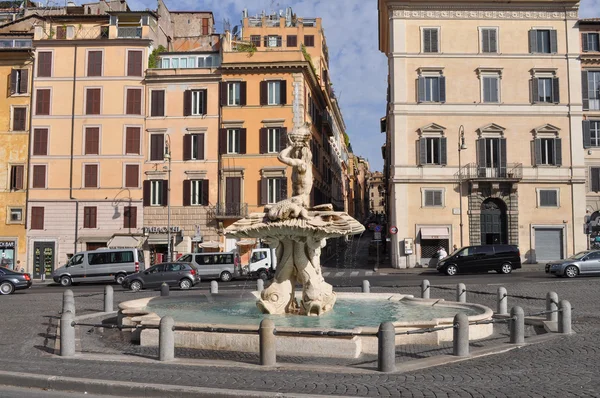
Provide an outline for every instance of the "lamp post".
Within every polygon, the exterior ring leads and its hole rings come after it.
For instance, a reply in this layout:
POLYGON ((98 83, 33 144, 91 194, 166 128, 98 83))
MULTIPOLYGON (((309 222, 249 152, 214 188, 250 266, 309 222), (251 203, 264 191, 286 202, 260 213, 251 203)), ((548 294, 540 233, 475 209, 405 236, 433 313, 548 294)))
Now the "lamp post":
POLYGON ((458 174, 459 178, 459 210, 460 224, 459 222, 460 230, 460 244, 463 248, 463 223, 462 200, 462 172, 461 155, 461 151, 468 149, 465 143, 464 132, 464 125, 460 125, 458 132, 459 136, 458 145, 458 154, 459 170, 458 174))
POLYGON ((168 162, 168 170, 167 203, 167 223, 168 245, 167 260, 168 262, 172 261, 171 236, 171 220, 170 197, 170 192, 171 188, 170 184, 171 168, 171 152, 170 148, 171 146, 170 139, 170 135, 166 134, 167 143, 164 155, 164 160, 168 162))

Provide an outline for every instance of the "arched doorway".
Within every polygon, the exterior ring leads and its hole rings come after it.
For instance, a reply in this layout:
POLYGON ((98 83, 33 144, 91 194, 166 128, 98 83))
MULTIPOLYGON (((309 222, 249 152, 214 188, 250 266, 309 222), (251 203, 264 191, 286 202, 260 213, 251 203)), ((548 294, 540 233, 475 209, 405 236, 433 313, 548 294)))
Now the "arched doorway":
POLYGON ((502 200, 494 198, 489 198, 482 203, 481 208, 481 244, 507 244, 508 242, 506 205, 502 200))

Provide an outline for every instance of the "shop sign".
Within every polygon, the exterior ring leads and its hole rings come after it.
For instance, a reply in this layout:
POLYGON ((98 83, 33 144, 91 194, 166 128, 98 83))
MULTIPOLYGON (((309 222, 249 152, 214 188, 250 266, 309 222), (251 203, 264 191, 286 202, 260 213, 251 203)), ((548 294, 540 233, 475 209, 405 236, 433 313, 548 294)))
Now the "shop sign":
MULTIPOLYGON (((146 234, 167 234, 169 230, 168 226, 154 226, 152 227, 143 227, 143 232, 146 234)), ((177 226, 172 226, 171 225, 170 230, 171 233, 177 233, 181 232, 181 227, 177 226)))
POLYGON ((0 249, 14 249, 15 247, 15 242, 13 241, 0 241, 0 249))

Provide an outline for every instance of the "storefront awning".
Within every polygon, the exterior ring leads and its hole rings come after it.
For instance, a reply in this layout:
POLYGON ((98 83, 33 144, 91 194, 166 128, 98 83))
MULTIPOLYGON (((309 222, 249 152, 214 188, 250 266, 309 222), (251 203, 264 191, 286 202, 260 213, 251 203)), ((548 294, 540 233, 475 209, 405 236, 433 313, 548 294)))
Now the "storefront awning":
POLYGON ((141 248, 146 240, 145 236, 121 235, 114 235, 107 243, 107 248, 141 248))
POLYGON ((421 235, 421 239, 449 239, 449 227, 421 227, 420 231, 421 235))
POLYGON ((220 248, 221 244, 220 246, 219 242, 213 241, 212 240, 210 241, 201 243, 201 244, 198 245, 202 248, 209 249, 216 249, 220 248))
POLYGON ((257 243, 253 240, 246 239, 242 239, 242 240, 236 242, 236 245, 241 246, 251 246, 256 244, 257 243))

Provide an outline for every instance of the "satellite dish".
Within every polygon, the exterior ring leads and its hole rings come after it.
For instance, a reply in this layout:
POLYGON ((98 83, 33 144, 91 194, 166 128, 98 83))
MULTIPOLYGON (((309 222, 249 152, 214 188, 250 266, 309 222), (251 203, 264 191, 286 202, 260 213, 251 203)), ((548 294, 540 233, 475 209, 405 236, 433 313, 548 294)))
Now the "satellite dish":
POLYGON ((239 32, 239 26, 235 26, 233 29, 232 34, 233 36, 237 36, 237 35, 239 32))

